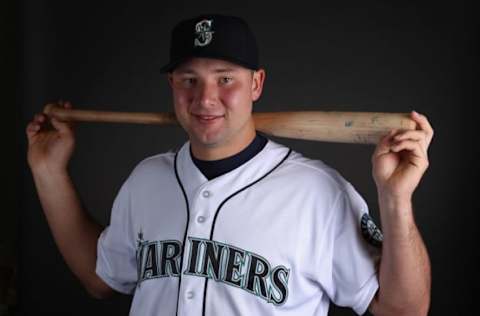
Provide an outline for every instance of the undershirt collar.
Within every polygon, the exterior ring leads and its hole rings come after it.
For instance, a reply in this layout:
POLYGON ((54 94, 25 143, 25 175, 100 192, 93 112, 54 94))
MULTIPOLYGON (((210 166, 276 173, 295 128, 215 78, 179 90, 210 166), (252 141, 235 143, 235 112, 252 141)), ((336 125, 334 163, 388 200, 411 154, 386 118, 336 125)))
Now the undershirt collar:
POLYGON ((218 160, 208 161, 196 159, 193 155, 190 146, 190 153, 192 160, 196 166, 209 181, 217 177, 229 172, 234 169, 240 166, 252 158, 264 148, 268 141, 265 137, 257 133, 253 141, 244 149, 240 152, 232 156, 218 160))

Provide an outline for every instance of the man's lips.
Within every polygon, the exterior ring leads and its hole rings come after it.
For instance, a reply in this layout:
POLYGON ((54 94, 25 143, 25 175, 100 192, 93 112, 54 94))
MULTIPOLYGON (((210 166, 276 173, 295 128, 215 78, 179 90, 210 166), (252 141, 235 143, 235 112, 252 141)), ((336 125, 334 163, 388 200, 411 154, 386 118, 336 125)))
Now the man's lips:
POLYGON ((223 115, 210 115, 194 114, 194 117, 200 121, 203 122, 213 122, 223 117, 223 115))

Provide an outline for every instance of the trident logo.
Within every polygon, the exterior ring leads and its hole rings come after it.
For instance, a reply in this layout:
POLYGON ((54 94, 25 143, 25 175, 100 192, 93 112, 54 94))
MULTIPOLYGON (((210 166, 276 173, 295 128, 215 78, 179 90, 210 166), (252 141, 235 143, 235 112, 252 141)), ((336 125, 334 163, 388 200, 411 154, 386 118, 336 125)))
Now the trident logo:
POLYGON ((196 37, 194 41, 194 45, 196 46, 200 46, 200 47, 208 45, 211 41, 213 37, 212 24, 213 20, 202 20, 195 25, 195 31, 196 37))

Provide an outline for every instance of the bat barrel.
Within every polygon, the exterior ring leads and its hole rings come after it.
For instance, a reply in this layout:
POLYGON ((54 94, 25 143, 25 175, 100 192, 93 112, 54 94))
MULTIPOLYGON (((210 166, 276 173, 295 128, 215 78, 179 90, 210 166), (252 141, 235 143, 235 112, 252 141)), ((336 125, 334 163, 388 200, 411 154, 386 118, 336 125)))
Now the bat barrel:
POLYGON ((391 129, 416 129, 416 123, 410 119, 408 113, 355 112, 313 111, 304 111, 302 112, 286 112, 256 113, 254 116, 255 123, 257 130, 273 136, 329 142, 372 144, 376 144, 382 136, 387 135, 391 129))

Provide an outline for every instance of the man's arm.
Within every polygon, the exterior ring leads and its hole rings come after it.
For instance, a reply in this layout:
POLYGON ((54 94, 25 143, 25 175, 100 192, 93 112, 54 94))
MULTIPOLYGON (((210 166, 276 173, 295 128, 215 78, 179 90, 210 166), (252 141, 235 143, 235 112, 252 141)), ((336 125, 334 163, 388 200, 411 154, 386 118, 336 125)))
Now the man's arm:
MULTIPOLYGON (((72 126, 55 120, 50 121, 44 114, 36 114, 34 120, 28 124, 26 131, 28 140, 28 151, 27 156, 42 207, 57 245, 67 264, 73 272, 80 280, 90 294, 97 298, 104 298, 113 293, 112 289, 96 275, 95 271, 97 254, 97 240, 102 230, 101 226, 93 221, 82 207, 76 191, 67 171, 68 162, 73 152, 75 141, 72 126)), ((64 107, 72 107, 68 102, 64 107)))
POLYGON ((433 136, 433 130, 425 116, 412 112, 412 119, 417 122, 419 129, 414 131, 393 131, 381 140, 372 156, 373 174, 377 187, 382 228, 384 236, 382 250, 382 255, 379 270, 379 289, 369 308, 373 315, 427 315, 430 302, 431 274, 429 258, 423 241, 414 220, 412 201, 412 195, 428 166, 428 157, 427 150, 433 136))

